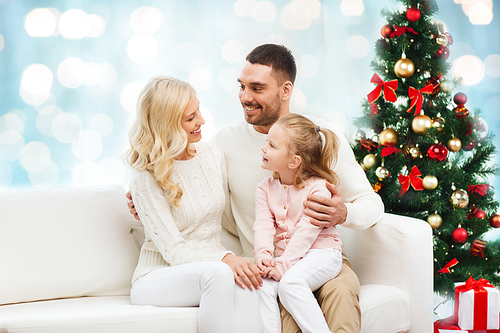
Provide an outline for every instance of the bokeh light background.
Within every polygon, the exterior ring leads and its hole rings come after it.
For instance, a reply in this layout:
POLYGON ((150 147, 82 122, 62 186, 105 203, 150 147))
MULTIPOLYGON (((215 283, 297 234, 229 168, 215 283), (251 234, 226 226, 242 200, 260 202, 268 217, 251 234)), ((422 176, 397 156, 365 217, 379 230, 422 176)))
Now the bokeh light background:
MULTIPOLYGON (((155 0, 130 1, 110 0, 63 1, 47 0, 0 0, 0 188, 23 186, 44 186, 58 184, 119 184, 127 188, 129 171, 120 157, 127 148, 128 127, 133 120, 138 92, 150 77, 161 74, 171 75, 190 82, 197 90, 206 124, 203 129, 204 141, 219 129, 244 119, 237 97, 238 85, 236 80, 247 53, 257 45, 269 42, 283 44, 293 50, 299 70, 292 102, 292 111, 320 116, 336 122, 344 128, 349 139, 355 131, 351 121, 360 114, 362 100, 375 87, 369 82, 373 73, 369 64, 374 58, 374 45, 385 22, 379 13, 383 7, 398 8, 401 4, 393 0, 275 0, 269 1, 247 0, 155 0)), ((500 127, 500 4, 491 0, 439 0, 440 12, 435 18, 443 23, 456 42, 450 47, 453 70, 447 77, 461 76, 464 83, 453 92, 463 91, 469 97, 466 106, 471 111, 479 108, 491 131, 496 132, 500 127)), ((492 183, 499 194, 500 182, 493 178, 492 183)), ((500 136, 495 143, 500 147, 500 136)))

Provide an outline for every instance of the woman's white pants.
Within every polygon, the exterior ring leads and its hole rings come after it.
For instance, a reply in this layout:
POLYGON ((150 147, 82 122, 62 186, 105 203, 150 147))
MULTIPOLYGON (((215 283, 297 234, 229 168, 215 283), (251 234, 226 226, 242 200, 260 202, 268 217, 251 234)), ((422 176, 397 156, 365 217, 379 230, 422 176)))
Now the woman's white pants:
POLYGON ((328 281, 336 277, 340 272, 342 265, 342 258, 341 251, 332 249, 312 249, 307 252, 305 256, 296 263, 284 274, 279 282, 268 278, 263 278, 264 283, 260 290, 261 301, 260 302, 264 332, 269 333, 281 333, 281 320, 279 306, 277 300, 278 295, 282 304, 292 316, 303 333, 318 333, 331 332, 326 322, 320 307, 313 293, 328 281))
POLYGON ((261 319, 259 308, 259 291, 240 288, 234 281, 233 272, 226 263, 205 261, 161 268, 157 269, 138 279, 133 285, 131 292, 131 303, 138 305, 149 305, 166 307, 199 306, 198 323, 198 332, 203 333, 262 332, 261 319))

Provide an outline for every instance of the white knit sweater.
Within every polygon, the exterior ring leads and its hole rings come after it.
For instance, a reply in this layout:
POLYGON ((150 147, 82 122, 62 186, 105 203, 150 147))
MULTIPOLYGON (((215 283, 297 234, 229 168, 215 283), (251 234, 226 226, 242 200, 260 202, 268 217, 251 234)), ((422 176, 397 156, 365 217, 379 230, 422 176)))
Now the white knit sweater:
POLYGON ((142 247, 138 263, 132 279, 132 283, 142 276, 157 268, 201 261, 221 261, 226 254, 231 253, 224 248, 221 242, 222 231, 221 218, 225 206, 229 204, 227 189, 225 160, 221 149, 215 145, 201 142, 195 145, 197 153, 194 157, 186 161, 176 160, 174 166, 172 177, 173 183, 179 183, 184 192, 180 200, 181 209, 174 206, 167 200, 168 196, 163 190, 150 172, 133 170, 131 174, 130 185, 134 203, 145 229, 145 241, 142 247))

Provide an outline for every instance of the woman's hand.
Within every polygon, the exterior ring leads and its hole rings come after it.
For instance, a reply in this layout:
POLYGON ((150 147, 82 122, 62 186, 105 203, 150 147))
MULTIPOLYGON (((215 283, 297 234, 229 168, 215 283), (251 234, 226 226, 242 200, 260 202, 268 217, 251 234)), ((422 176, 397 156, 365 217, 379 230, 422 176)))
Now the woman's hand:
POLYGON ((135 208, 135 206, 133 202, 132 196, 130 191, 129 190, 126 194, 126 197, 128 200, 127 204, 129 208, 129 212, 138 220, 140 221, 140 218, 135 208))
POLYGON ((340 192, 336 186, 326 182, 326 186, 330 191, 332 195, 331 198, 317 195, 309 195, 307 199, 304 203, 305 209, 304 214, 310 217, 310 223, 319 227, 332 227, 344 223, 347 217, 347 208, 342 199, 340 192))
POLYGON ((227 254, 221 261, 229 265, 233 272, 234 277, 235 281, 241 288, 245 288, 245 284, 251 290, 255 289, 259 289, 262 285, 262 281, 259 270, 255 264, 249 260, 232 254, 227 254))

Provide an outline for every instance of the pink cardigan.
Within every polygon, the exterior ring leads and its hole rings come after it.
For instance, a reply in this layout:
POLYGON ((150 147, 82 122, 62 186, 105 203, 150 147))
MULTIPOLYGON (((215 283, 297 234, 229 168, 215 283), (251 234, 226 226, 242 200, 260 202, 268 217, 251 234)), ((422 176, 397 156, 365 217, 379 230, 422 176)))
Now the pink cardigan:
POLYGON ((308 180, 305 187, 301 189, 292 185, 282 185, 279 180, 269 177, 260 182, 256 191, 256 220, 253 227, 254 235, 254 253, 255 259, 272 258, 276 255, 276 266, 282 275, 295 263, 303 257, 309 249, 317 249, 332 248, 341 250, 342 244, 338 230, 334 227, 323 228, 317 227, 309 223, 310 218, 303 214, 304 207, 303 202, 307 200, 307 194, 316 194, 331 197, 331 193, 326 187, 324 179, 312 177, 308 180), (274 243, 277 247, 274 252, 274 243))

